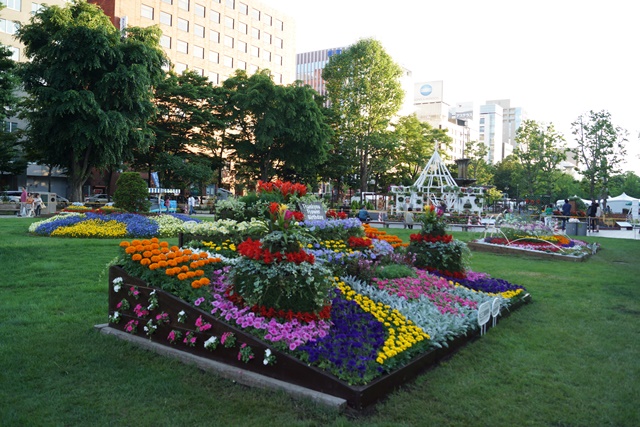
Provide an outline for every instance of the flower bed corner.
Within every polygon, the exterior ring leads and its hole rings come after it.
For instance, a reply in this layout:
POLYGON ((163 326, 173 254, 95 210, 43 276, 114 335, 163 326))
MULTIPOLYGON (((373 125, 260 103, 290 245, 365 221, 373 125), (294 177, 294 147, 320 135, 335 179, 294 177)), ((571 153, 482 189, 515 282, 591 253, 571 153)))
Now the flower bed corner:
MULTIPOLYGON (((109 272, 109 327, 141 337, 146 337, 154 343, 192 354, 323 393, 345 399, 350 407, 360 409, 377 402, 398 387, 412 380, 419 374, 453 353, 480 334, 477 330, 449 341, 448 347, 436 348, 418 356, 404 366, 362 386, 352 386, 328 373, 272 348, 265 342, 164 291, 149 286, 143 280, 131 276, 119 266, 111 266, 109 272)), ((502 315, 504 317, 528 301, 526 295, 512 303, 502 315)))

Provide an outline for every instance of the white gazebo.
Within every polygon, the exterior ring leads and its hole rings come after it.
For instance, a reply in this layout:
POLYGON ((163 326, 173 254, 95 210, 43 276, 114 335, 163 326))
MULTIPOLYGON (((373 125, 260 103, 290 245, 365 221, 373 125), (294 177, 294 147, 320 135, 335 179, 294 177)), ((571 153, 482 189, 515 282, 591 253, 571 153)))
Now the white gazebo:
POLYGON ((606 204, 611 208, 611 212, 616 213, 622 213, 623 209, 627 209, 629 212, 633 212, 632 209, 634 202, 636 207, 636 216, 637 214, 637 207, 640 199, 629 196, 624 192, 618 196, 607 199, 606 204))
POLYGON ((479 187, 459 187, 443 162, 436 148, 431 158, 416 181, 412 186, 392 186, 391 191, 395 196, 395 211, 404 211, 410 207, 415 210, 422 210, 424 205, 430 205, 437 206, 444 202, 448 211, 481 213, 484 200, 484 189, 479 187))

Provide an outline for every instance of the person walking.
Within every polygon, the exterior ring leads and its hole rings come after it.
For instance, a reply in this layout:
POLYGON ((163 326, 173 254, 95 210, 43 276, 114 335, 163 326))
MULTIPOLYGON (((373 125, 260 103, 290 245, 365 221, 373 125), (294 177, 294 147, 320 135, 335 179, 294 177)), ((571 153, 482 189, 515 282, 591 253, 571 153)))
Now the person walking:
POLYGON ((35 193, 34 200, 33 198, 33 203, 35 214, 36 217, 40 216, 41 211, 43 203, 43 201, 39 193, 35 193))
POLYGON ((25 187, 24 186, 20 188, 22 188, 22 192, 20 198, 20 217, 23 217, 27 216, 28 211, 27 210, 27 202, 28 194, 25 187))
POLYGON ((569 199, 565 199, 562 208, 562 217, 563 215, 562 222, 562 231, 565 231, 567 221, 571 214, 572 207, 568 200, 569 199))

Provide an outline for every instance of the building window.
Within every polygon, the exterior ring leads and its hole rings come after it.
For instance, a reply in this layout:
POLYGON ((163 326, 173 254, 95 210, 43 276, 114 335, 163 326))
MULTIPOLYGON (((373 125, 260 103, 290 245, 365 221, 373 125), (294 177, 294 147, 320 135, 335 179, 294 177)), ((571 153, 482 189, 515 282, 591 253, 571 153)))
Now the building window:
POLYGON ((166 35, 162 35, 160 39, 160 45, 168 49, 171 49, 171 37, 166 35))
POLYGON ((214 72, 209 72, 208 79, 211 83, 215 84, 219 84, 219 74, 214 72))
POLYGON ((214 30, 210 30, 210 40, 213 42, 220 43, 220 33, 214 30))
POLYGON ((204 76, 204 69, 196 67, 193 67, 193 71, 197 73, 198 75, 203 76, 204 76))
POLYGON ((485 128, 484 126, 480 126, 479 128, 479 132, 485 132, 485 128))
POLYGON ((248 52, 247 51, 247 43, 243 41, 239 40, 237 42, 237 46, 238 50, 244 53, 248 52))
POLYGON ((193 56, 199 58, 204 59, 204 48, 199 46, 194 45, 192 50, 193 56))
POLYGON ((219 53, 214 51, 209 51, 208 57, 209 61, 215 63, 219 63, 219 53))
POLYGON ((2 19, 0 19, 0 32, 3 32, 9 34, 15 34, 17 30, 18 30, 20 26, 19 22, 2 19))
POLYGON ((184 10, 189 11, 190 7, 190 0, 178 0, 178 7, 184 10))
POLYGON ((162 2, 172 5, 173 4, 173 0, 162 0, 162 2))
POLYGON ((260 49, 257 47, 252 45, 251 48, 251 55, 255 57, 259 57, 260 55, 260 49))
POLYGON ((217 12, 213 10, 210 10, 209 15, 211 21, 218 24, 220 23, 220 13, 217 12))
POLYGON ((262 14, 262 21, 270 26, 272 25, 272 18, 270 15, 266 14, 262 14))
POLYGON ((194 7, 194 12, 196 16, 205 17, 206 10, 205 6, 201 5, 196 3, 194 7))
POLYGON ((188 53, 188 43, 184 41, 180 40, 177 40, 176 47, 177 51, 183 53, 188 53))
POLYGON ((205 37, 205 27, 197 24, 194 24, 194 31, 193 31, 196 36, 203 38, 205 37))
POLYGON ((482 124, 486 123, 485 122, 485 118, 480 118, 480 119, 479 123, 482 124))
POLYGON ((7 46, 7 48, 11 53, 11 59, 14 61, 19 62, 20 60, 20 49, 16 47, 12 46, 7 46))
POLYGON ((225 17, 225 26, 231 29, 234 29, 234 19, 230 17, 226 16, 225 17))
POLYGON ((226 0, 226 6, 232 9, 236 8, 235 7, 235 0, 226 0))
POLYGON ((183 72, 187 70, 187 65, 183 63, 176 63, 174 69, 174 71, 178 74, 180 74, 185 73, 183 72))
POLYGON ((279 48, 283 48, 283 40, 281 38, 275 37, 274 40, 274 45, 279 48))
POLYGON ((1 0, 0 3, 4 4, 8 9, 17 10, 17 11, 21 11, 22 1, 23 0, 1 0))
POLYGON ((262 39, 265 43, 270 44, 272 43, 272 38, 271 34, 267 33, 263 31, 262 34, 262 39))
POLYGON ((259 21, 260 19, 260 11, 252 8, 251 11, 251 17, 259 21))
POLYGON ((243 34, 247 34, 248 28, 247 24, 244 23, 240 21, 238 21, 238 31, 243 34))
POLYGON ((41 11, 43 7, 43 5, 39 3, 32 2, 31 7, 31 14, 33 15, 41 11))
POLYGON ((251 64, 249 67, 249 74, 254 74, 258 71, 259 67, 257 65, 251 64))
POLYGON ((277 27, 275 28, 282 31, 283 29, 283 21, 276 19, 275 20, 275 25, 273 26, 277 27))
POLYGON ((153 20, 154 18, 154 8, 143 4, 141 6, 141 17, 153 20))
POLYGON ((263 49, 263 59, 265 59, 267 61, 271 62, 272 55, 271 52, 267 51, 263 49))
POLYGON ((260 38, 260 30, 256 28, 252 27, 251 30, 251 34, 253 38, 258 39, 260 38))
POLYGON ((172 26, 172 15, 168 13, 160 11, 160 23, 165 25, 172 26))
POLYGON ((10 133, 15 132, 18 130, 18 124, 19 123, 15 122, 6 121, 5 120, 3 130, 4 128, 4 132, 10 133))
POLYGON ((282 74, 278 73, 273 73, 272 75, 274 83, 278 84, 282 84, 283 82, 282 74))
POLYGON ((233 68, 233 58, 228 56, 224 56, 223 61, 223 63, 226 67, 233 68))
POLYGON ((246 63, 245 61, 237 60, 237 65, 236 67, 237 69, 246 70, 246 63))
POLYGON ((274 55, 274 64, 282 66, 283 64, 283 57, 280 55, 274 55))
POLYGON ((233 48, 234 46, 234 38, 230 36, 226 36, 225 34, 224 39, 224 45, 228 47, 233 48))
POLYGON ((248 15, 248 5, 241 2, 240 2, 238 6, 238 8, 239 12, 245 15, 248 15))
POLYGON ((177 25, 178 29, 187 32, 189 31, 189 21, 186 20, 181 18, 178 18, 177 21, 177 25))

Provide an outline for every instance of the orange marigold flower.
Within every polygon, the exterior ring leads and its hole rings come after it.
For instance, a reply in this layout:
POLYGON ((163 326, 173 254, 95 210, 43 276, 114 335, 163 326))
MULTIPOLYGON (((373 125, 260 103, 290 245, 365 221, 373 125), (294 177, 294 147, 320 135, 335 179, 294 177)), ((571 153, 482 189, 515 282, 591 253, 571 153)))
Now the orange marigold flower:
POLYGON ((126 241, 122 241, 119 246, 122 247, 129 247, 130 245, 130 243, 126 241))
POLYGON ((159 249, 160 247, 161 246, 157 243, 152 243, 151 246, 152 249, 159 249))
POLYGON ((162 260, 163 261, 159 261, 158 264, 160 268, 164 268, 167 267, 167 262, 162 260))
POLYGON ((198 260, 200 258, 198 254, 191 254, 190 259, 193 260, 198 260))
POLYGON ((140 260, 140 264, 144 266, 149 265, 151 262, 148 258, 144 258, 140 260))
POLYGON ((209 279, 205 277, 202 278, 198 280, 200 281, 202 285, 209 285, 210 283, 210 279, 209 279))
POLYGON ((158 243, 159 241, 160 240, 156 237, 154 237, 149 240, 153 243, 158 243))
POLYGON ((208 258, 209 254, 206 252, 200 252, 199 255, 200 258, 208 258))
POLYGON ((154 270, 158 268, 160 266, 156 263, 153 263, 149 265, 149 269, 154 270))
POLYGON ((131 245, 137 246, 142 244, 141 243, 140 240, 135 239, 135 241, 134 239, 131 243, 131 245))
POLYGON ((181 274, 177 274, 179 275, 177 276, 179 280, 185 280, 187 277, 186 273, 179 273, 181 274))
POLYGON ((203 270, 199 269, 200 270, 196 270, 195 273, 196 276, 204 276, 205 272, 203 270))
POLYGON ((191 255, 192 251, 189 249, 185 249, 181 252, 185 255, 191 255))
POLYGON ((153 249, 152 252, 155 255, 159 255, 161 253, 159 249, 153 249))
POLYGON ((144 239, 146 240, 142 240, 142 244, 145 245, 150 245, 151 241, 150 243, 150 240, 144 239))
POLYGON ((174 245, 175 246, 172 246, 170 247, 171 251, 177 252, 179 249, 179 247, 174 245))
POLYGON ((170 253, 170 250, 168 248, 164 247, 163 247, 160 249, 162 253, 166 254, 170 253))
POLYGON ((142 255, 146 258, 151 258, 153 255, 154 254, 150 251, 144 251, 142 255))
POLYGON ((213 263, 221 262, 221 259, 219 258, 211 258, 210 257, 209 262, 215 262, 213 263))
POLYGON ((165 241, 161 242, 160 241, 160 246, 163 247, 167 248, 169 247, 169 243, 165 241))
POLYGON ((143 252, 144 250, 144 246, 140 245, 136 245, 136 247, 135 247, 137 252, 143 252))
POLYGON ((198 268, 198 262, 194 261, 189 264, 190 269, 191 268, 194 269, 198 268))
POLYGON ((132 258, 133 261, 139 261, 143 258, 142 257, 141 255, 136 253, 136 254, 133 255, 132 258))
POLYGON ((176 254, 172 252, 170 252, 166 254, 167 258, 170 259, 174 259, 176 256, 176 254))
POLYGON ((174 269, 172 268, 170 268, 165 270, 166 275, 171 276, 175 275, 176 273, 174 269))
POLYGON ((130 254, 134 253, 136 252, 136 248, 132 246, 128 246, 130 247, 126 247, 125 252, 125 253, 130 254))
POLYGON ((198 280, 194 280, 196 281, 193 281, 191 285, 193 287, 191 288, 197 289, 201 287, 202 285, 200 281, 198 280))
POLYGON ((175 267, 177 264, 175 260, 168 260, 167 263, 170 266, 175 267))
POLYGON ((193 271, 187 271, 186 274, 188 278, 192 278, 196 276, 195 272, 193 271))
POLYGON ((155 256, 153 256, 150 258, 152 262, 157 263, 159 261, 158 257, 154 255, 155 256))
POLYGON ((189 267, 185 265, 184 264, 181 268, 181 271, 185 272, 189 271, 189 267))

